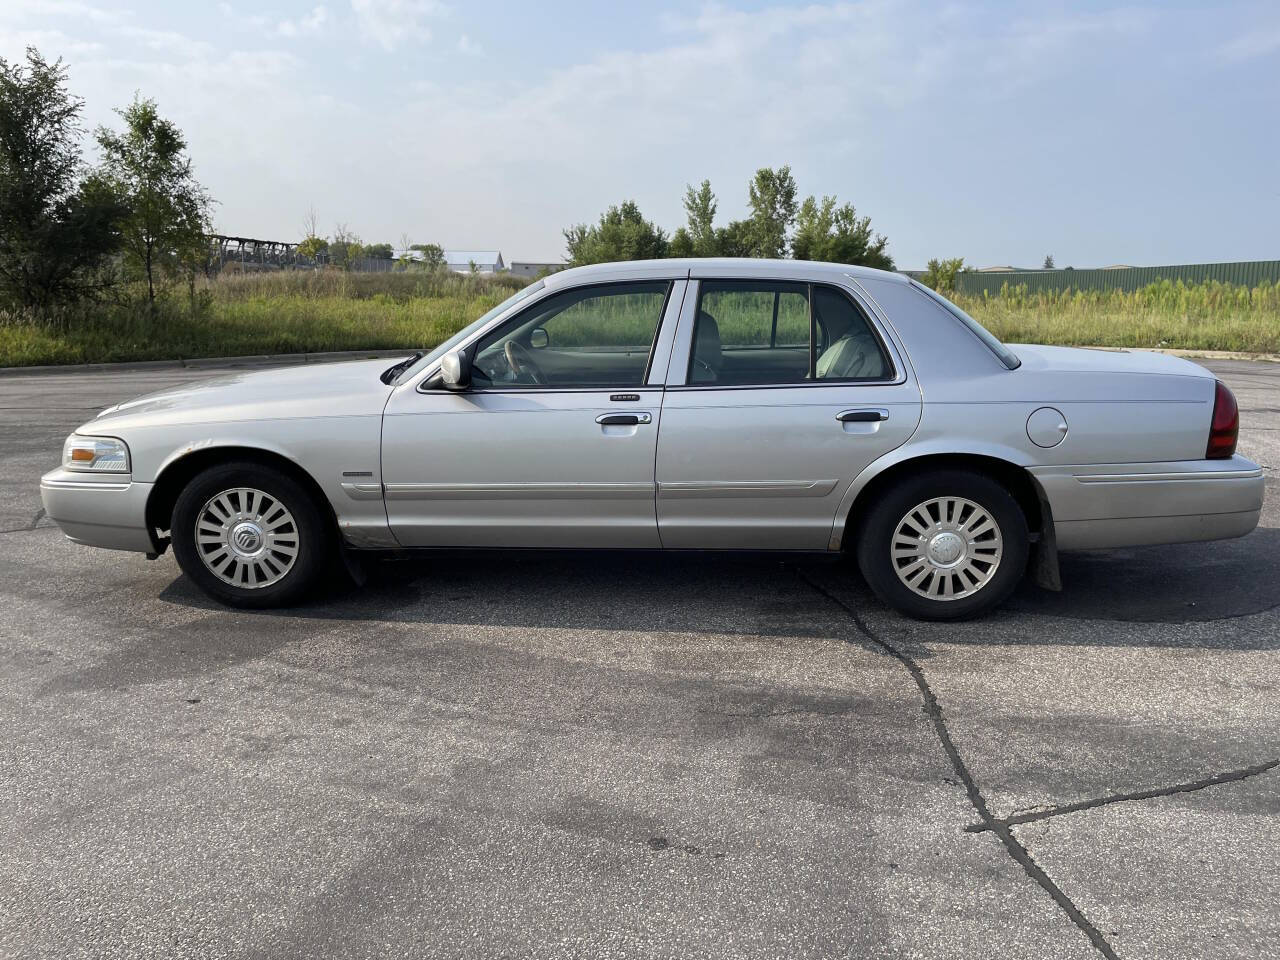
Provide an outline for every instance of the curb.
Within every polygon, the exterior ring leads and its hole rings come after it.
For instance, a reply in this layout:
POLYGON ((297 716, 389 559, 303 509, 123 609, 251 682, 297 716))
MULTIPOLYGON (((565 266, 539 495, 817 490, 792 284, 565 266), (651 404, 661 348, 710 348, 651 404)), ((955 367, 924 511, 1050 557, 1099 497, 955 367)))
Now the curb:
POLYGON ((0 367, 0 378, 81 373, 101 373, 175 369, 229 369, 324 363, 366 359, 399 358, 411 355, 414 351, 410 349, 395 350, 369 350, 245 356, 189 359, 11 367, 0 367))
POLYGON ((1235 360, 1269 362, 1280 362, 1280 354, 1272 353, 1255 353, 1235 351, 1193 350, 1162 348, 1128 348, 1133 350, 1142 349, 1152 352, 1187 358, 1194 358, 1214 360, 1235 360))

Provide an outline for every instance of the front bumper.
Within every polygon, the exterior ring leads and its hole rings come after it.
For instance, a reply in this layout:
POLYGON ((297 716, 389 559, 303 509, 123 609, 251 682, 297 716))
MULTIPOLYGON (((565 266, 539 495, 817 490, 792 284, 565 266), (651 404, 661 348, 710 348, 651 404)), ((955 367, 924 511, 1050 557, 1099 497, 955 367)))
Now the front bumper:
POLYGON ((1264 478, 1260 466, 1237 455, 1229 460, 1208 460, 1131 464, 1074 465, 1031 468, 1053 511, 1055 536, 1059 550, 1080 550, 1225 539, 1246 535, 1257 526, 1263 502, 1264 478))
POLYGON ((69 539, 86 545, 141 552, 154 552, 158 549, 146 524, 146 505, 153 484, 133 481, 127 476, 107 477, 56 469, 41 478, 41 495, 46 514, 57 524, 69 539))

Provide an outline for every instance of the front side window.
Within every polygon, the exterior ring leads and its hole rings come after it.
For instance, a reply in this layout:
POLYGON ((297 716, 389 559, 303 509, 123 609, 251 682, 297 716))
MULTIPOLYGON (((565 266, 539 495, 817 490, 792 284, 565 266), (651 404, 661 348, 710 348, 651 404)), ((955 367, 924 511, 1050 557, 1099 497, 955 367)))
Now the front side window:
POLYGON ((538 388, 605 388, 638 387, 643 384, 652 346, 665 306, 670 284, 666 280, 602 285, 569 290, 541 301, 481 340, 474 356, 472 375, 478 389, 538 388))
POLYGON ((763 385, 829 381, 872 381, 892 378, 892 369, 881 343, 864 315, 844 293, 830 286, 791 282, 755 281, 702 281, 687 382, 692 385, 763 385))

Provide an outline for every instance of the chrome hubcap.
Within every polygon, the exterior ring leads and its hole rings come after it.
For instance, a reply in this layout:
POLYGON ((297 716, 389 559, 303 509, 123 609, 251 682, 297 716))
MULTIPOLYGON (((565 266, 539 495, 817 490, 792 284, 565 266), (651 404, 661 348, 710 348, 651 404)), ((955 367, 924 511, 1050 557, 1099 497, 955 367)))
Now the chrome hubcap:
POLYGON ((197 551, 207 569, 225 583, 241 588, 254 589, 269 586, 281 580, 290 571, 298 556, 299 540, 296 522, 283 503, 263 491, 253 488, 240 487, 223 491, 208 500, 198 513, 195 528, 197 551))
POLYGON ((923 502, 912 508, 896 525, 891 546, 891 561, 898 578, 916 594, 934 600, 951 601, 972 595, 988 583, 998 568, 1003 550, 1002 533, 994 517, 983 507, 964 498, 940 497, 923 502))

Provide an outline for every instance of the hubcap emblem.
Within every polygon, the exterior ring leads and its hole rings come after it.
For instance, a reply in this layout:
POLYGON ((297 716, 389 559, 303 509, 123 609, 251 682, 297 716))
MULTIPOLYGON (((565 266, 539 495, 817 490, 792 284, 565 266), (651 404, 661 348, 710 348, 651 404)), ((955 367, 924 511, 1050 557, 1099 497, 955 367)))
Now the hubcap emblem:
POLYGON ((956 534, 951 532, 942 532, 933 537, 929 546, 929 555, 934 562, 941 565, 948 565, 959 559, 964 549, 964 540, 956 534))
POLYGON ((261 532, 255 524, 249 523, 243 523, 236 526, 231 533, 231 543, 236 552, 245 555, 253 554, 260 550, 263 544, 263 537, 261 532))

